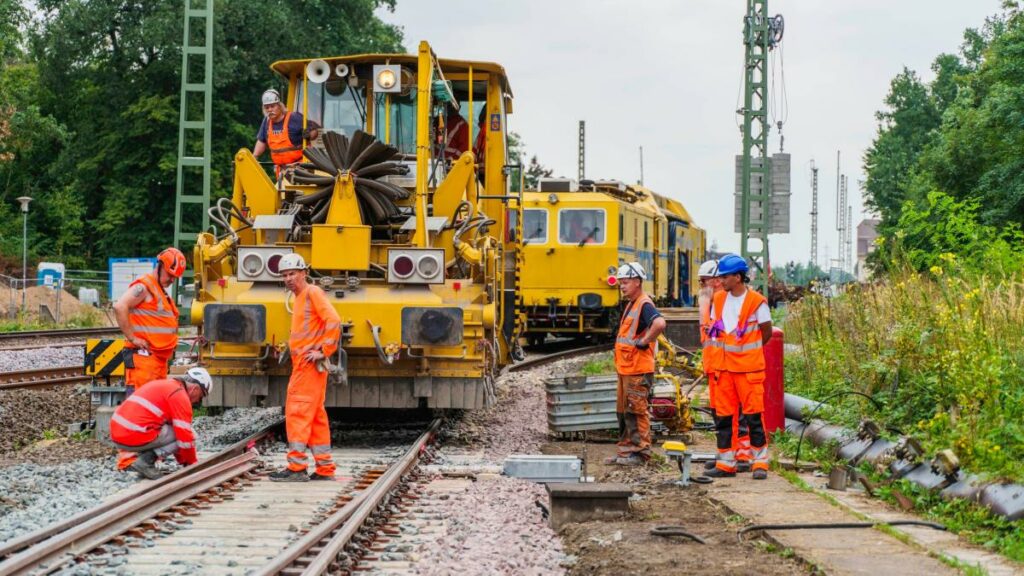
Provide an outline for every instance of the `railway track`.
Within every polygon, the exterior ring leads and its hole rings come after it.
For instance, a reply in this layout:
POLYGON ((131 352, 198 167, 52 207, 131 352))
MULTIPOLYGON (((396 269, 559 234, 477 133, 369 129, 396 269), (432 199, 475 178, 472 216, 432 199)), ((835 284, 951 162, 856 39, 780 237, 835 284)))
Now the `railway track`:
POLYGON ((86 383, 90 381, 91 377, 85 375, 83 366, 34 369, 0 373, 0 390, 7 390, 33 388, 50 386, 86 383))
POLYGON ((560 360, 611 350, 614 346, 610 343, 604 343, 602 344, 594 345, 557 351, 547 354, 531 357, 523 361, 513 365, 508 366, 505 370, 508 372, 516 372, 528 370, 539 366, 560 360))
POLYGON ((62 347, 85 346, 85 338, 96 337, 117 337, 121 330, 117 327, 99 327, 97 328, 84 328, 45 330, 21 331, 0 333, 0 352, 62 347))
POLYGON ((339 469, 335 481, 303 483, 300 488, 288 483, 271 483, 266 477, 267 470, 283 463, 282 450, 262 459, 254 447, 273 436, 277 423, 190 467, 181 469, 157 481, 141 483, 133 492, 59 523, 0 546, 0 574, 49 573, 70 568, 91 572, 114 568, 134 574, 252 574, 321 574, 356 562, 370 551, 371 534, 379 531, 378 540, 389 532, 387 514, 401 500, 402 485, 424 454, 441 422, 436 420, 410 444, 331 449, 339 469))

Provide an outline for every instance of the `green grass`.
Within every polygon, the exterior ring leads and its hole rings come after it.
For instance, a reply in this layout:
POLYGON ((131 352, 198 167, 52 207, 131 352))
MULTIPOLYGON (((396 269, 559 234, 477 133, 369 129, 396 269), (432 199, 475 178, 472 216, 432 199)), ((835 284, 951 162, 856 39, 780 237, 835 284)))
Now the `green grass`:
POLYGON ((40 322, 37 318, 31 318, 21 315, 15 319, 0 320, 0 333, 50 329, 55 327, 64 328, 87 328, 103 326, 106 321, 103 314, 98 310, 92 309, 87 309, 81 313, 66 319, 58 325, 40 322))
POLYGON ((583 365, 580 371, 584 376, 592 376, 606 374, 615 373, 614 357, 611 353, 607 353, 589 361, 583 365))

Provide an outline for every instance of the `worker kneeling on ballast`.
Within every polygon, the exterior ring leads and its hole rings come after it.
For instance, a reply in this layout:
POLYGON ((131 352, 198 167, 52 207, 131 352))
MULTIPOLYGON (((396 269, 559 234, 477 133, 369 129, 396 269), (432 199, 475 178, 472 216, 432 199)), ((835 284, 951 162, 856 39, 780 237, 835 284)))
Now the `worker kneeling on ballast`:
POLYGON ((149 382, 130 396, 115 410, 110 423, 111 440, 119 449, 138 454, 137 459, 127 468, 148 479, 158 479, 162 474, 154 465, 159 459, 173 456, 182 465, 187 466, 197 461, 194 431, 192 425, 193 407, 199 405, 202 399, 209 394, 213 384, 210 374, 203 368, 196 367, 190 369, 184 374, 149 382))
POLYGON ((710 347, 720 349, 715 367, 717 375, 714 380, 712 404, 716 415, 715 421, 717 448, 716 468, 706 474, 712 477, 735 477, 738 467, 734 420, 738 415, 747 424, 752 455, 753 479, 767 479, 768 461, 767 437, 762 417, 764 405, 765 360, 763 347, 772 337, 772 324, 766 298, 748 287, 748 264, 741 256, 729 254, 718 261, 717 277, 721 279, 723 290, 714 294, 710 314, 705 351, 710 347))

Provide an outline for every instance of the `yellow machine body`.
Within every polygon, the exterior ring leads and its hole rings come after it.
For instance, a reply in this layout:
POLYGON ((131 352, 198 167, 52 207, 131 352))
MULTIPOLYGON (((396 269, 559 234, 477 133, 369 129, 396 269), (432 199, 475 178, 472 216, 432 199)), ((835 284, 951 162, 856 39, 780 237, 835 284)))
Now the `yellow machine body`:
MULTIPOLYGON (((384 221, 371 221, 361 188, 369 177, 344 169, 331 174, 312 164, 310 149, 298 170, 315 171, 315 177, 299 178, 290 172, 277 184, 246 148, 235 154, 232 228, 220 236, 200 234, 194 252, 197 286, 191 322, 200 327, 200 361, 218 381, 206 404, 217 406, 283 405, 291 367, 284 349, 290 333, 292 296, 273 272, 273 260, 290 251, 300 254, 310 266, 309 283, 322 287, 343 322, 341 352, 331 360, 344 369, 327 387, 327 407, 476 409, 494 402, 492 380, 515 346, 515 244, 503 235, 516 209, 505 172, 507 114, 511 112, 511 90, 502 67, 494 63, 439 59, 425 41, 415 55, 389 54, 323 58, 329 74, 319 77, 308 59, 273 63, 272 69, 289 83, 286 107, 320 123, 322 132, 344 135, 352 145, 368 135, 398 151, 390 162, 407 166, 409 172, 378 179, 407 193, 393 202, 399 213, 384 221), (446 161, 437 143, 445 140, 445 102, 454 102, 470 130, 469 149, 446 161), (299 220, 308 206, 301 199, 315 194, 330 199, 319 219, 299 220), (440 263, 442 274, 433 280, 419 279, 422 263, 429 257, 440 263), (417 264, 411 281, 400 275, 397 261, 404 253, 417 264), (477 142, 482 143, 482 159, 473 154, 477 142)), ((323 135, 311 147, 323 151, 323 135)))
POLYGON ((617 328, 621 296, 614 276, 619 265, 636 260, 642 264, 649 276, 643 287, 660 305, 690 304, 696 292, 696 273, 704 254, 704 232, 695 226, 680 203, 666 200, 645 188, 608 180, 587 185, 576 191, 547 191, 542 181, 540 190, 523 193, 521 260, 521 311, 525 319, 527 339, 536 344, 547 335, 608 335, 617 328))

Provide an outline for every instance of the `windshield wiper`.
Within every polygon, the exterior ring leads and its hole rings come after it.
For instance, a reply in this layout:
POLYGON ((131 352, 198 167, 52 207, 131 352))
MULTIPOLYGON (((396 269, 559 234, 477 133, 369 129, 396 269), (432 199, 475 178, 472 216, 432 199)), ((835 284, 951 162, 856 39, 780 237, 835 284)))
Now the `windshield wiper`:
POLYGON ((590 232, 590 233, 579 242, 578 246, 581 247, 589 240, 593 238, 599 231, 599 227, 594 227, 590 232))
MULTIPOLYGON (((535 234, 539 236, 543 231, 543 227, 538 227, 536 231, 535 230, 535 234)), ((524 246, 528 244, 533 237, 526 237, 528 238, 524 238, 523 243, 524 246)))

